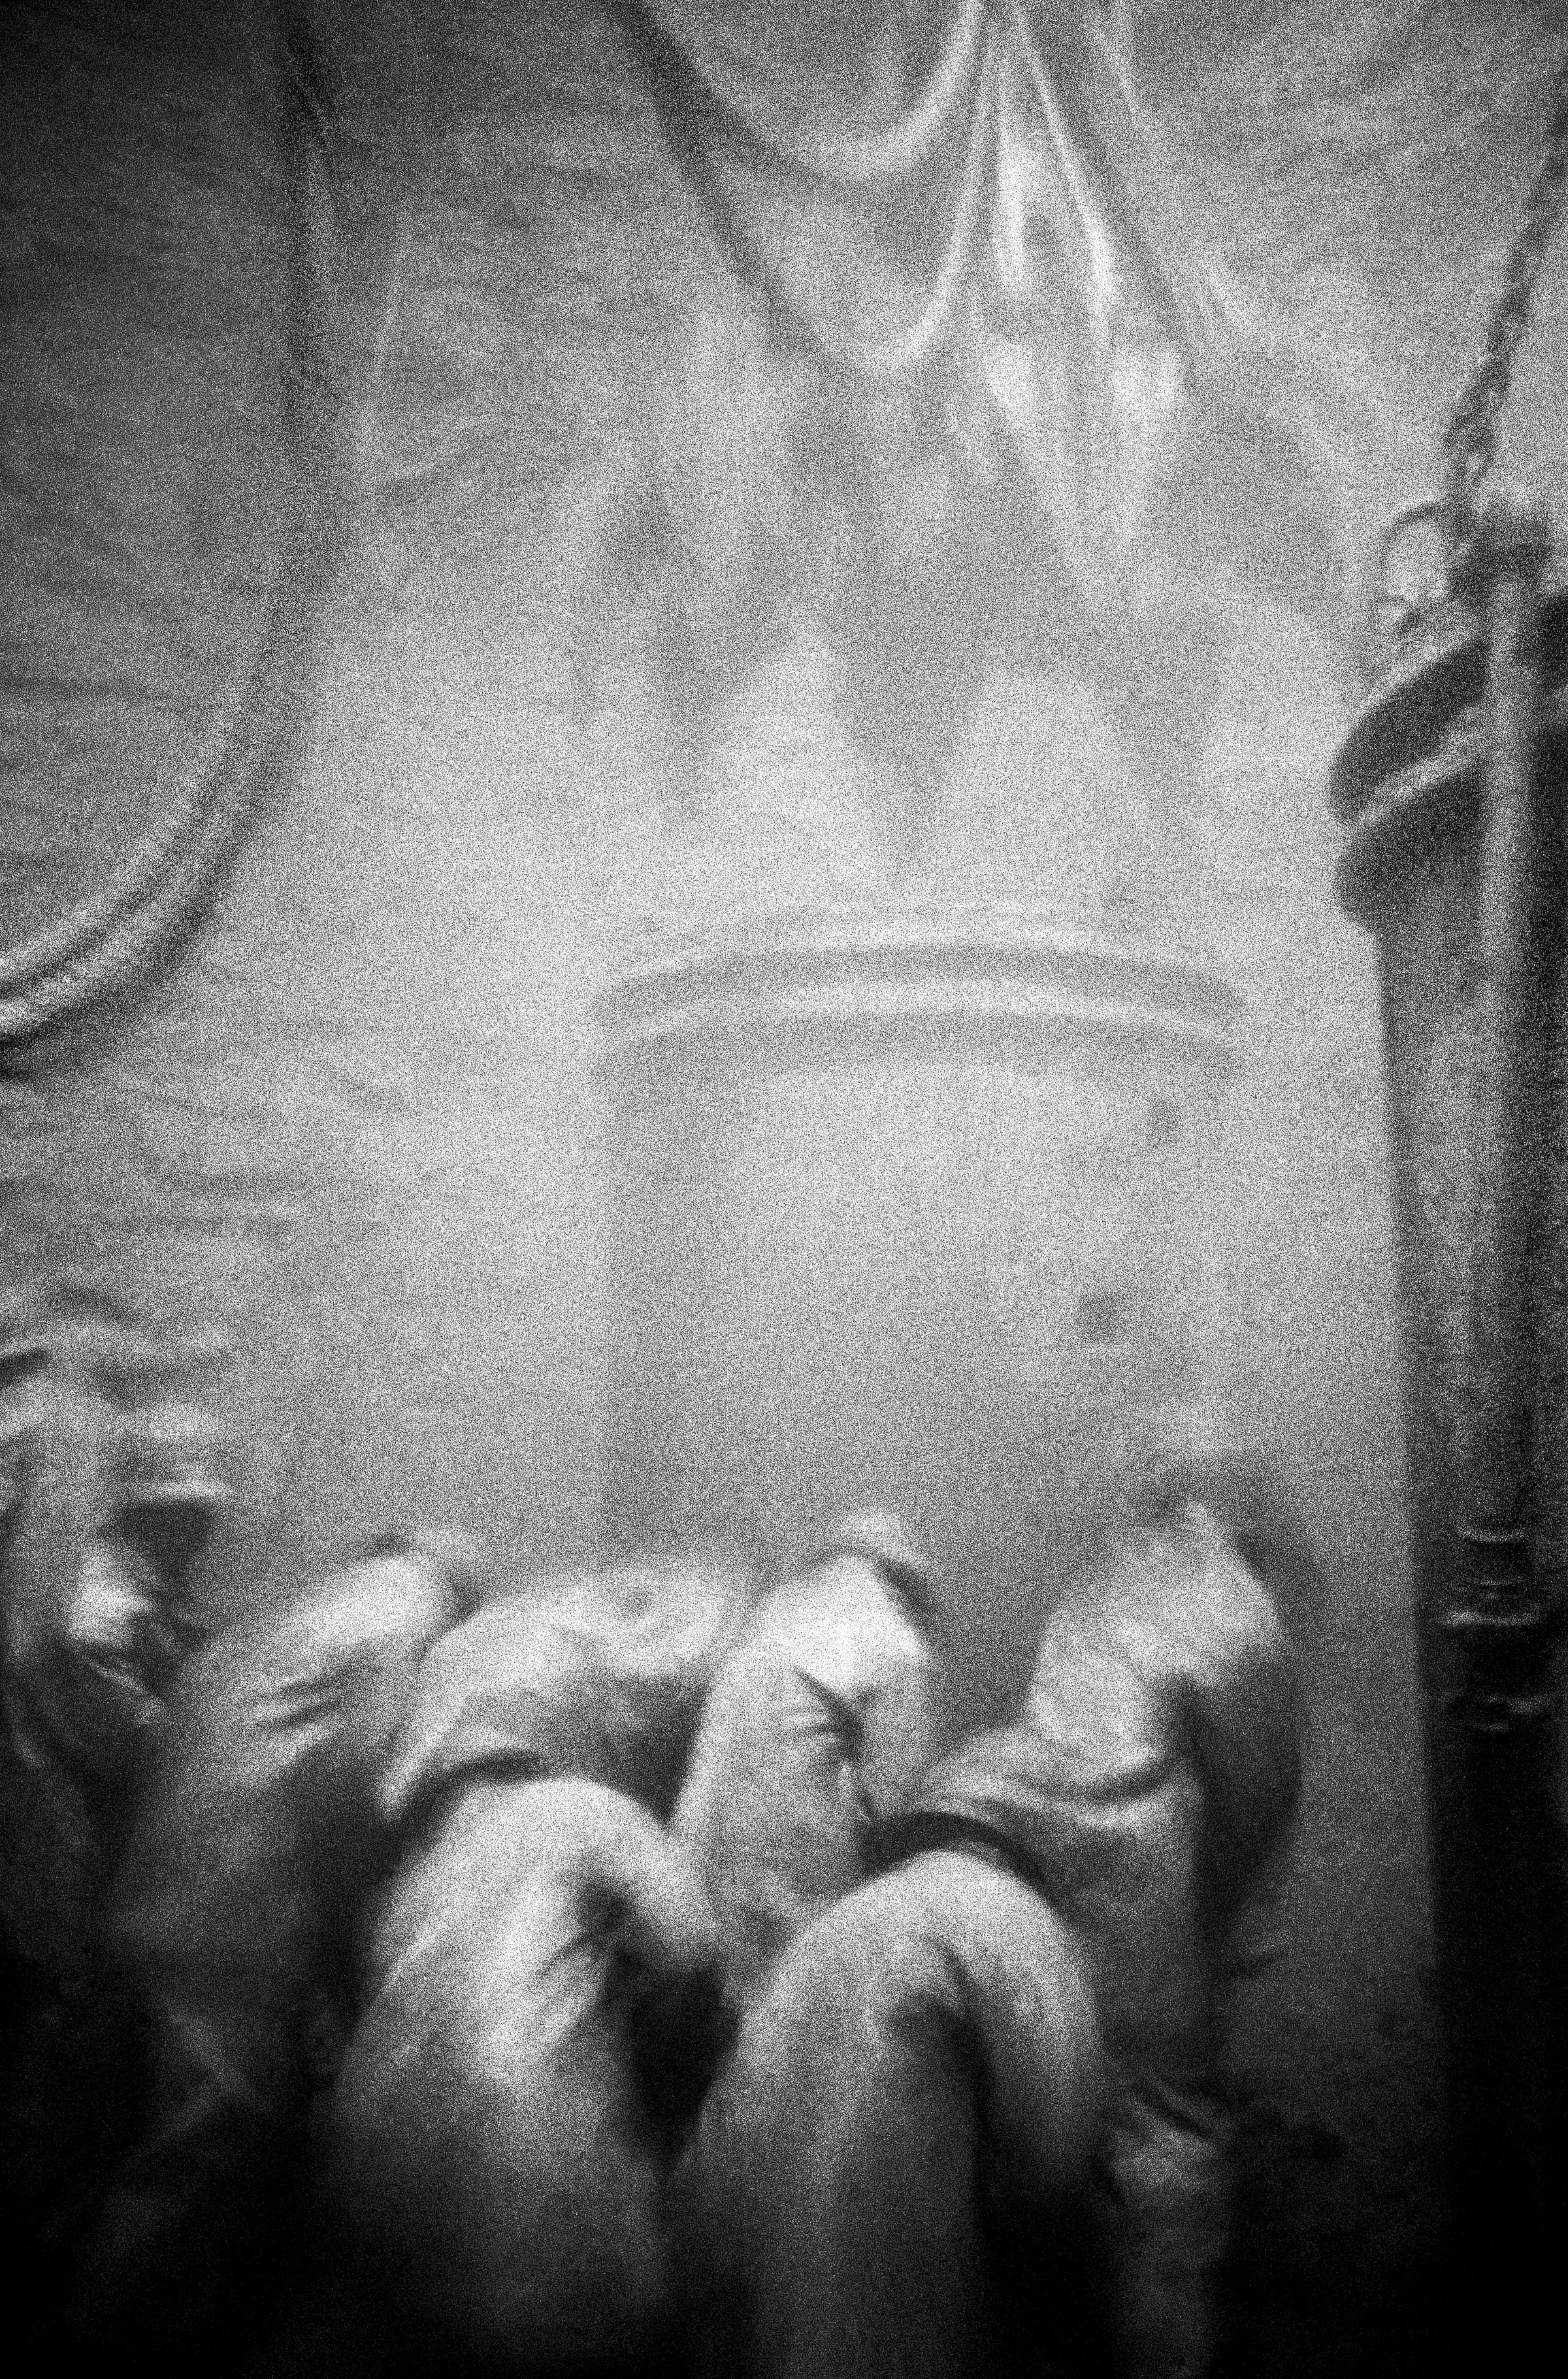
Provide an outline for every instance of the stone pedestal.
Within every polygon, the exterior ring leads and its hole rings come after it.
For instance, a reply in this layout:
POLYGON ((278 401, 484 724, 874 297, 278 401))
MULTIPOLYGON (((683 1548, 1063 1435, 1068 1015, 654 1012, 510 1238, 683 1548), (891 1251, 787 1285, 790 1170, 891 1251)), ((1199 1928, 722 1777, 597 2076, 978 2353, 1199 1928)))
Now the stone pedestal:
POLYGON ((610 1173, 606 1516, 612 1540, 647 1540, 722 1525, 759 1528, 777 1552, 799 1553, 838 1505, 866 1500, 899 1506, 935 1549, 974 1707, 993 1706, 1016 1687, 1028 1665, 1042 1581, 1152 1432, 1188 1430, 1213 1385, 1206 1375, 1205 1115, 1229 1071, 1235 1001, 1226 986, 1199 961, 995 912, 957 922, 883 910, 730 920, 723 939, 650 950, 618 977, 598 1003, 610 1173))

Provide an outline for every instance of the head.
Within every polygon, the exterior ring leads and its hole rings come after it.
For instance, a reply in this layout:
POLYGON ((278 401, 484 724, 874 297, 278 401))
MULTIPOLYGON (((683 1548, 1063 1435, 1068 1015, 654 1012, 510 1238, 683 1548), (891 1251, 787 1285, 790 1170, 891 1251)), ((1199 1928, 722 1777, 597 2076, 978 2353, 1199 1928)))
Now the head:
POLYGON ((195 1408, 167 1403, 128 1409, 103 1392, 91 1375, 48 1361, 0 1397, 0 1466, 8 1510, 0 1541, 7 1620, 7 1679, 17 1709, 26 1702, 78 1779, 110 1787, 124 1774, 155 1707, 206 1628, 187 1588, 187 1569, 229 1495, 215 1431, 195 1408))
POLYGON ((879 1571, 911 1620, 928 1637, 939 1633, 942 1613, 935 1591, 932 1564, 924 1548, 902 1516, 885 1508, 858 1507, 835 1516, 811 1556, 813 1567, 847 1558, 866 1561, 879 1571))
POLYGON ((333 1562, 334 1574, 344 1575, 385 1562, 409 1564, 424 1571, 439 1588, 442 1599, 441 1632, 467 1619, 492 1594, 494 1584, 493 1565, 488 1553, 477 1539, 463 1529, 435 1529, 412 1532, 390 1526, 375 1531, 338 1555, 333 1562))
POLYGON ((1188 1455, 1168 1463, 1148 1479, 1134 1506, 1134 1518, 1156 1526, 1189 1503, 1200 1503, 1225 1530, 1236 1551, 1265 1586, 1284 1624, 1298 1647, 1306 1643, 1322 1600, 1322 1575, 1306 1517, 1277 1457, 1260 1449, 1235 1449, 1188 1455))
POLYGON ((627 1556, 591 1575, 577 1624, 584 1637, 595 1637, 603 1647, 601 1673, 620 1710, 634 1720, 625 1738, 642 1797, 661 1813, 672 1805, 713 1678, 746 1628, 758 1601, 759 1576, 756 1563, 742 1547, 717 1539, 644 1556, 627 1556))
POLYGON ((182 1584, 234 1498, 232 1449, 225 1435, 198 1406, 167 1396, 136 1410, 127 1433, 128 1463, 123 1491, 123 1524, 132 1541, 171 1584, 182 1584))
POLYGON ((9 1663, 18 1671, 54 1657, 77 1600, 90 1554, 115 1536, 122 1514, 124 1487, 129 1469, 129 1419, 122 1408, 95 1387, 57 1370, 46 1349, 40 1361, 11 1366, 0 1395, 0 1500, 5 1515, 0 1540, 9 1663))
POLYGON ((0 1394, 11 1380, 42 1369, 128 1408, 144 1398, 167 1393, 174 1383, 207 1373, 221 1364, 228 1353, 226 1343, 211 1333, 186 1338, 148 1325, 127 1299, 95 1283, 70 1274, 26 1288, 0 1305, 0 1394))
POLYGON ((229 1458, 222 1435, 200 1408, 173 1393, 174 1385, 222 1357, 218 1340, 179 1341, 150 1332, 125 1300, 91 1284, 67 1277, 23 1292, 0 1309, 0 1438, 8 1443, 13 1482, 24 1468, 29 1447, 35 1468, 69 1465, 83 1479, 91 1473, 105 1526, 115 1517, 128 1522, 139 1548, 168 1571, 183 1572, 230 1498, 229 1458))
POLYGON ((494 1586, 493 1564, 488 1552, 477 1539, 464 1530, 440 1529, 416 1533, 407 1543, 406 1552, 429 1564, 442 1581, 452 1611, 451 1624, 456 1625, 471 1615, 489 1595, 494 1586))

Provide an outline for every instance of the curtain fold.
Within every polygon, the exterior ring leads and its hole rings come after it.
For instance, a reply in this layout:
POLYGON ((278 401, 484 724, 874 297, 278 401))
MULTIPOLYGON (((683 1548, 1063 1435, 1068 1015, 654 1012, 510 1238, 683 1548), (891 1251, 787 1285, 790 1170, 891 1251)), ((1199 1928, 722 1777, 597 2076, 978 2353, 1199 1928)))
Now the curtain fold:
POLYGON ((418 26, 393 6, 367 30, 337 0, 275 0, 238 20, 229 58, 187 11, 158 49, 140 29, 86 11, 88 41, 25 18, 15 35, 17 64, 46 91, 57 78, 82 114, 60 108, 54 145, 34 134, 18 141, 6 191, 39 260, 65 235, 71 273, 63 305, 40 266, 8 290, 19 417, 30 422, 25 494, 37 531, 20 551, 12 624, 0 639, 0 714, 27 778, 63 774, 53 724, 83 711, 79 625, 121 648, 104 604, 70 587, 71 568, 96 541, 125 579, 134 658, 121 664, 100 751, 87 736, 63 806, 85 810, 95 839, 112 814, 121 836, 108 864, 58 868, 46 827, 17 870, 19 894, 0 947, 0 1047, 47 1058, 66 1029, 138 982, 179 946, 257 811, 282 780, 313 699, 325 604, 353 533, 363 437, 397 277, 405 200, 420 149, 418 26), (80 321, 79 380, 92 385, 98 409, 90 440, 72 433, 80 394, 53 362, 61 312, 80 321), (248 535, 198 541, 201 513, 249 508, 248 535), (41 625, 71 658, 52 696, 41 625), (63 592, 56 617, 37 618, 36 586, 51 576, 63 592), (64 871, 72 898, 50 900, 28 880, 64 871), (103 485, 118 477, 135 501, 104 517, 103 485), (102 112, 102 142, 82 139, 86 109, 102 112), (217 670, 203 647, 214 620, 224 649, 217 670), (126 709, 145 714, 149 733, 124 735, 126 709), (96 758, 116 792, 105 801, 90 762, 96 758), (66 161, 78 141, 79 190, 66 161))
MULTIPOLYGON (((764 301, 774 335, 853 379, 916 383, 971 457, 1010 448, 1080 598, 1104 604, 1216 414, 1245 424, 1269 417, 1272 398, 1243 314, 1131 81, 1111 13, 1092 0, 921 0, 895 10, 876 0, 774 10, 754 0, 611 0, 642 65, 677 161, 740 280, 764 301)), ((1286 477, 1306 468, 1291 440, 1257 440, 1286 477)))

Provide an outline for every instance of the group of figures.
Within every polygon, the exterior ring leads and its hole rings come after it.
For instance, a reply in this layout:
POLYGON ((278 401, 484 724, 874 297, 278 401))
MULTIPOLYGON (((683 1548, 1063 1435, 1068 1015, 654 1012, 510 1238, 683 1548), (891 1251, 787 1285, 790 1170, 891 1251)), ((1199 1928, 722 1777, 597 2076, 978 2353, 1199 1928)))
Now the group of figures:
POLYGON ((1269 1581, 1283 1549, 1232 1476, 1171 1475, 1118 1518, 1080 1568, 1047 1593, 1032 1683, 1007 1721, 959 1734, 944 1601, 911 1533, 890 1514, 850 1513, 805 1564, 778 1571, 714 1551, 508 1581, 465 1537, 378 1540, 283 1599, 203 1629, 187 1604, 187 1566, 225 1492, 220 1445, 194 1410, 145 1385, 131 1317, 87 1298, 12 1322, 0 1365, 4 1504, 7 2171, 13 2238, 28 2244, 37 2352, 265 2373, 694 2373, 694 2379, 945 2379, 1009 2370, 1171 2379, 1209 2367, 1229 2186, 1223 2061, 1231 1988, 1265 1936, 1300 1793, 1300 1667, 1269 1581))

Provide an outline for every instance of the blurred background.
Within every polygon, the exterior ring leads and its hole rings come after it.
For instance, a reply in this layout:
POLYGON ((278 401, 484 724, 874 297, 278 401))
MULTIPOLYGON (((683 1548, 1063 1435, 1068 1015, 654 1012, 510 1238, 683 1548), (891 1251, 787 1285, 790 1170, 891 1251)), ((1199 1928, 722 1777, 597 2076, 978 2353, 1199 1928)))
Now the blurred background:
MULTIPOLYGON (((1246 2214, 1234 2354, 1285 2372, 1414 2361, 1435 2228, 1439 2105, 1403 1491, 1402 1419, 1374 953, 1333 907, 1326 767, 1356 703, 1356 576, 1384 518, 1434 486, 1441 417, 1475 354, 1542 142, 1562 25, 1547 0, 1125 0, 1115 7, 735 9, 557 0, 159 7, 82 4, 5 12, 1 914, 12 953, 98 895, 245 723, 258 653, 283 672, 256 805, 176 960, 43 1042, 21 1037, 0 1084, 5 1287, 72 1270, 228 1345, 218 1400, 243 1449, 243 1495, 209 1566, 215 1602, 269 1593, 348 1531, 461 1519, 518 1565, 580 1554, 611 1533, 715 1515, 790 1539, 839 1430, 802 1435, 814 1399, 881 1450, 930 1527, 953 1509, 949 1591, 987 1515, 1021 1568, 1084 1482, 1063 1432, 1140 1416, 1279 1449, 1324 1551, 1313 1762, 1286 1955, 1246 2018, 1246 2214), (660 1504, 670 1449, 626 1410, 679 1370, 668 1335, 691 1298, 680 1260, 730 1283, 680 1451, 697 1484, 660 1504), (952 1485, 927 1463, 983 1372, 1023 1450, 952 1485), (300 487, 330 481, 331 576, 298 572, 300 487), (1164 1339, 1129 1344, 1121 1299, 1153 1278, 1164 1339), (894 1440, 865 1416, 923 1396, 927 1431, 894 1440)), ((1499 465, 1551 500, 1564 474, 1568 273, 1547 266, 1499 465)))

